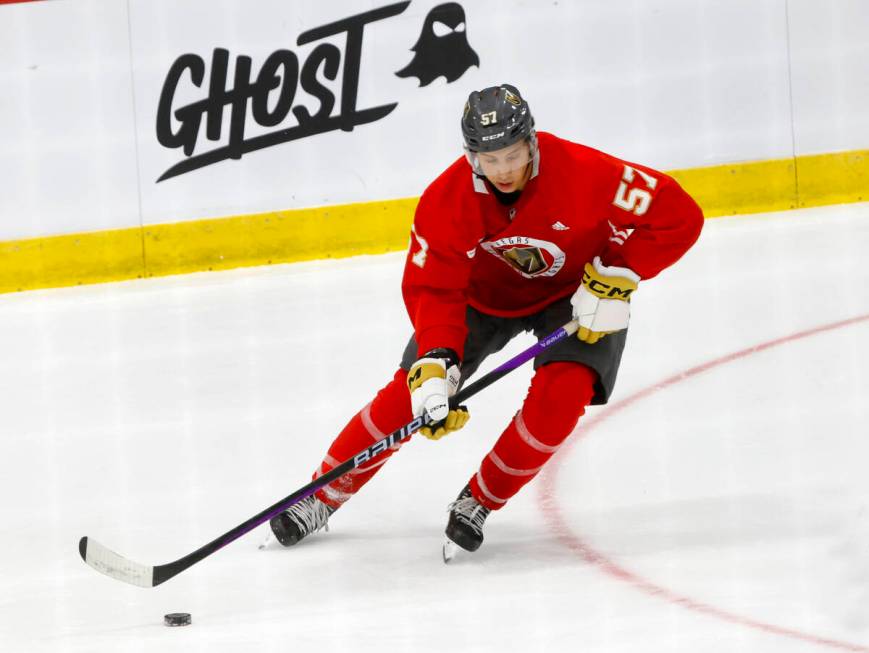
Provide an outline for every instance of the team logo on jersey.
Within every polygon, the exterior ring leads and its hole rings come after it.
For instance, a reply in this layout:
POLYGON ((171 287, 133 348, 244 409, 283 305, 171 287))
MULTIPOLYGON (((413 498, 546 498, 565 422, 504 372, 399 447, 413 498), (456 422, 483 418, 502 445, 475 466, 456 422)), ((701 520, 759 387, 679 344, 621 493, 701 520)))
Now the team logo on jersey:
POLYGON ((564 252, 555 244, 547 241, 521 236, 515 236, 481 243, 481 248, 500 259, 524 277, 531 278, 540 276, 549 277, 554 276, 563 267, 566 257, 564 252))

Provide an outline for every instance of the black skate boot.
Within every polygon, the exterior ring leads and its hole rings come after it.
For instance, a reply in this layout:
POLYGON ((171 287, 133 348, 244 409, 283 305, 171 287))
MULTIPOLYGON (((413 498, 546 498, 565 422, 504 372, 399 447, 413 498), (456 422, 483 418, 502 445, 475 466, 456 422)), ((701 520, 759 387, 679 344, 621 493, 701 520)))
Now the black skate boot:
POLYGON ((445 533, 448 539, 444 547, 444 562, 449 562, 456 553, 455 545, 469 552, 477 551, 484 540, 482 529, 485 521, 491 511, 479 503, 473 496, 469 484, 462 491, 455 501, 448 506, 450 514, 445 533))
POLYGON ((270 526, 275 537, 281 545, 288 547, 296 544, 307 536, 324 528, 328 531, 328 519, 336 509, 322 502, 314 496, 309 496, 290 507, 270 520, 270 526))

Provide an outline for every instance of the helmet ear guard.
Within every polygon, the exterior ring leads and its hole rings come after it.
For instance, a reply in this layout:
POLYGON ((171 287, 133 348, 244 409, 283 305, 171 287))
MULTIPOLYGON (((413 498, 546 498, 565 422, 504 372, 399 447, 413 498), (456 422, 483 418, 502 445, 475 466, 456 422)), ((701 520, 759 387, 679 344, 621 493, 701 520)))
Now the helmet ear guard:
POLYGON ((539 150, 536 130, 532 128, 529 134, 528 139, 532 169, 532 176, 536 175, 539 167, 539 150))
POLYGON ((476 152, 471 151, 465 143, 463 147, 466 159, 470 165, 475 175, 482 177, 485 176, 483 171, 479 163, 479 158, 476 152))

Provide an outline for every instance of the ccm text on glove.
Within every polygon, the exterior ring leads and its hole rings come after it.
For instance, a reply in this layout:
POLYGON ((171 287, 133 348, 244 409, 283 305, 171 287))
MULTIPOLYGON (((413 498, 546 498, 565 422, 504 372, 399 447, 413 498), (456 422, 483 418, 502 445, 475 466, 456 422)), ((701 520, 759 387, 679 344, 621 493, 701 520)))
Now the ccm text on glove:
POLYGON ((641 278, 629 268, 603 265, 599 257, 595 257, 592 263, 586 263, 581 285, 571 298, 574 319, 578 322, 577 338, 592 345, 605 335, 628 328, 630 313, 630 297, 637 288, 641 278))

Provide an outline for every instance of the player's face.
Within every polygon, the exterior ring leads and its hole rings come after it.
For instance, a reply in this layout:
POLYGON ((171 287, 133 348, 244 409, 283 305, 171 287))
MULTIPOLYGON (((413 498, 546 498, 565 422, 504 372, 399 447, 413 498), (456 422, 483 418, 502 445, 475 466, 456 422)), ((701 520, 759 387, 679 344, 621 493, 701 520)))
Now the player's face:
POLYGON ((531 156, 530 147, 527 141, 522 141, 496 151, 477 154, 479 164, 485 176, 499 191, 507 193, 517 191, 522 189, 530 176, 531 170, 531 156))

